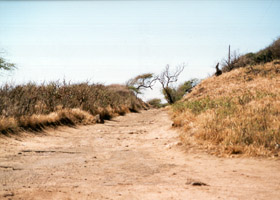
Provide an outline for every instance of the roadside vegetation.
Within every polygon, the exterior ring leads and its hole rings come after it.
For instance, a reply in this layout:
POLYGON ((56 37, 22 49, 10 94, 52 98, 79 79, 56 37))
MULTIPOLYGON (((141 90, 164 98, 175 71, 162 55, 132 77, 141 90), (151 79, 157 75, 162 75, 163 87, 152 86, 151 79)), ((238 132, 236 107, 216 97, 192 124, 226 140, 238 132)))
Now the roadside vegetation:
POLYGON ((103 121, 117 115, 123 115, 128 112, 136 112, 142 109, 148 108, 148 105, 134 95, 126 86, 120 85, 113 85, 105 86, 101 84, 94 84, 86 83, 72 84, 64 82, 53 82, 51 83, 38 85, 31 83, 23 85, 11 85, 7 84, 0 87, 0 133, 5 134, 18 132, 23 130, 34 131, 40 131, 46 127, 50 126, 53 127, 61 125, 68 125, 73 126, 77 124, 90 124, 103 121))
POLYGON ((223 59, 222 64, 222 71, 224 72, 228 72, 234 69, 240 68, 242 67, 251 66, 255 65, 262 64, 273 61, 274 60, 280 59, 280 37, 277 39, 271 44, 267 47, 255 53, 251 52, 244 55, 239 55, 235 50, 232 54, 229 48, 229 54, 227 59, 223 59))
POLYGON ((204 80, 194 88, 192 92, 186 95, 182 100, 177 102, 171 106, 171 114, 173 121, 173 126, 181 128, 181 139, 186 145, 195 142, 195 143, 208 149, 210 153, 221 155, 227 155, 238 154, 254 156, 267 156, 276 157, 280 156, 280 60, 276 59, 280 49, 279 39, 267 48, 255 54, 254 54, 258 60, 263 52, 272 52, 268 54, 275 55, 272 61, 264 55, 261 60, 242 67, 235 67, 229 70, 225 65, 223 69, 224 73, 219 76, 213 76, 204 80), (278 49, 277 51, 272 49, 278 49))
MULTIPOLYGON (((271 45, 261 51, 240 56, 235 53, 231 56, 230 49, 228 59, 221 64, 222 70, 218 68, 219 62, 216 66, 216 71, 215 75, 204 80, 192 79, 176 85, 179 76, 185 68, 183 64, 178 66, 173 72, 168 64, 160 74, 147 73, 139 75, 127 81, 125 85, 111 85, 107 86, 100 84, 85 83, 73 84, 58 81, 39 85, 32 83, 21 85, 11 85, 7 84, 0 87, 0 134, 16 133, 23 130, 34 131, 40 131, 47 127, 54 127, 62 125, 90 124, 103 121, 112 117, 130 112, 137 112, 142 109, 155 108, 161 108, 169 105, 173 122, 173 126, 182 128, 181 137, 184 144, 195 143, 206 148, 213 154, 224 155, 238 154, 256 156, 280 156, 280 39, 276 39, 271 45), (161 86, 161 90, 167 103, 162 103, 160 99, 152 99, 145 103, 136 96, 146 89, 151 89, 158 82, 161 86)), ((9 63, 2 59, 0 63, 0 70, 10 71, 15 68, 14 64, 9 63)))
POLYGON ((183 98, 184 95, 188 93, 199 83, 199 79, 192 79, 184 82, 178 86, 174 85, 178 80, 179 76, 183 71, 186 65, 182 64, 178 65, 173 72, 168 64, 160 74, 156 75, 152 73, 147 73, 139 75, 127 81, 126 86, 137 95, 142 93, 141 91, 145 89, 151 89, 158 82, 161 86, 161 91, 167 103, 161 103, 161 100, 156 98, 147 102, 155 108, 160 108, 165 106, 169 104, 173 104, 183 98))
POLYGON ((153 108, 162 108, 168 106, 166 105, 170 105, 167 103, 163 103, 161 99, 157 98, 154 98, 147 101, 147 103, 153 108))

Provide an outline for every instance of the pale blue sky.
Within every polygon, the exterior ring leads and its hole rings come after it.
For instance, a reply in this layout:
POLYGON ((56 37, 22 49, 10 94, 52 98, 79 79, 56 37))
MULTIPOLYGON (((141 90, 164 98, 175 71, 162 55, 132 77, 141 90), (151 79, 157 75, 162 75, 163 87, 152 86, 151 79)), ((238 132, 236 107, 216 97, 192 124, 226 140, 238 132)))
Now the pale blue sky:
MULTIPOLYGON (((255 1, 251 0, 247 1, 199 1, 184 0, 178 1, 170 0, 162 1, 158 0, 148 1, 75 1, 0 1, 0 50, 5 52, 0 55, 17 64, 18 69, 9 76, 0 76, 1 82, 10 81, 21 83, 31 81, 37 82, 66 79, 74 82, 90 80, 107 84, 116 83, 123 83, 130 78, 145 72, 160 73, 167 63, 174 67, 182 63, 186 63, 186 68, 180 77, 180 82, 193 78, 204 78, 208 75, 213 73, 215 64, 227 55, 228 45, 241 53, 254 52, 268 45, 275 39, 280 36, 280 1, 274 0, 255 1)), ((146 92, 146 98, 160 95, 158 87, 151 92, 146 92)))

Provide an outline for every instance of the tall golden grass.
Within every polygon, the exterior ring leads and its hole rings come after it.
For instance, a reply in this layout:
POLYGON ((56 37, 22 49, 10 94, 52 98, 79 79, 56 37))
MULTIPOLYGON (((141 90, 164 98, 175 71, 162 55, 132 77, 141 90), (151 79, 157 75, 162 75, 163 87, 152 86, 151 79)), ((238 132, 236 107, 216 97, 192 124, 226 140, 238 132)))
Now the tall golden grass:
POLYGON ((206 147, 214 153, 223 154, 239 154, 257 156, 280 156, 280 63, 278 60, 265 64, 236 69, 217 77, 214 76, 204 80, 189 94, 181 101, 172 106, 172 117, 174 122, 174 126, 180 127, 184 130, 181 134, 181 138, 185 143, 189 143, 190 139, 195 139, 196 143, 206 147))
POLYGON ((89 124, 97 122, 101 122, 105 119, 109 119, 117 115, 123 115, 128 112, 136 112, 141 109, 146 109, 147 105, 137 97, 123 85, 114 85, 106 86, 99 84, 82 83, 76 84, 71 84, 64 82, 60 83, 59 81, 46 84, 37 85, 32 83, 24 85, 12 85, 6 84, 0 87, 0 133, 5 134, 18 132, 22 130, 39 131, 48 126, 54 127, 60 125, 89 124))

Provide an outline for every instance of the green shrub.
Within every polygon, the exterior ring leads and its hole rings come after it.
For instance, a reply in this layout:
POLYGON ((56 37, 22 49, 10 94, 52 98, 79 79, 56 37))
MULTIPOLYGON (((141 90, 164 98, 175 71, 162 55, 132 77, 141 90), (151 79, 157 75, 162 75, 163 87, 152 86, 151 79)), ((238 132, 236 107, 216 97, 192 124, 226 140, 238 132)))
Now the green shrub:
POLYGON ((199 80, 197 79, 192 79, 188 81, 186 81, 178 86, 179 87, 166 87, 166 88, 162 90, 162 92, 166 100, 171 99, 172 99, 172 102, 176 102, 183 98, 183 96, 187 93, 191 92, 191 91, 199 82, 199 80), (167 96, 170 95, 170 97, 167 96))
POLYGON ((276 59, 280 59, 280 38, 279 38, 276 40, 270 45, 264 49, 259 51, 256 53, 248 53, 244 55, 240 56, 235 54, 236 55, 232 56, 231 61, 230 63, 225 62, 222 66, 222 71, 224 72, 228 72, 234 69, 247 66, 250 65, 264 64, 265 63, 270 62, 276 59))
POLYGON ((148 105, 149 104, 154 108, 160 108, 164 106, 164 104, 162 104, 161 99, 157 98, 154 98, 147 101, 148 105))

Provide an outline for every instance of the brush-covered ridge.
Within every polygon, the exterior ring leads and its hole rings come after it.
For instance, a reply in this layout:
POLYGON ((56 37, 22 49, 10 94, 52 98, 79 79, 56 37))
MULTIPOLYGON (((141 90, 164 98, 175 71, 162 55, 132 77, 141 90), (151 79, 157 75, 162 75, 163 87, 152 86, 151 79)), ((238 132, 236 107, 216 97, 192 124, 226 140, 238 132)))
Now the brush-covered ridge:
POLYGON ((68 125, 73 126, 79 124, 90 124, 102 121, 118 115, 123 115, 129 112, 137 112, 138 110, 148 108, 147 104, 138 98, 126 87, 122 85, 114 85, 106 86, 99 84, 91 84, 87 83, 73 84, 54 82, 53 83, 38 85, 31 83, 24 85, 3 85, 0 89, 0 134, 16 133, 23 130, 34 131, 40 131, 46 127, 55 127, 61 125, 68 125))
POLYGON ((198 144, 207 147, 212 153, 223 154, 233 154, 275 156, 280 156, 280 64, 279 59, 269 63, 237 69, 217 77, 213 76, 204 80, 190 93, 186 95, 182 101, 178 102, 172 106, 172 117, 174 122, 174 126, 182 127, 181 138, 184 143, 188 144, 192 138, 198 144))

